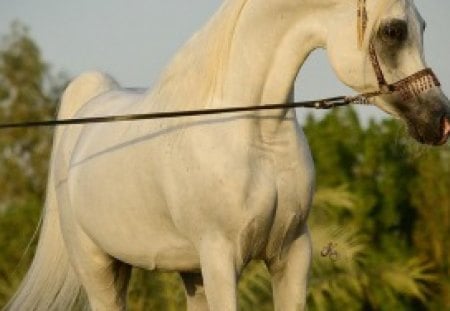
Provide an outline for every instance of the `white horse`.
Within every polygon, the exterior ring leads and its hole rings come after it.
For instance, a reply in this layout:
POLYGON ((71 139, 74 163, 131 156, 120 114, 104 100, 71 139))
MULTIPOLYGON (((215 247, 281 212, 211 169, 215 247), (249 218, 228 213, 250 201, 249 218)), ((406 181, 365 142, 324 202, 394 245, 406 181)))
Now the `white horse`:
MULTIPOLYGON (((258 258, 265 261, 272 276, 275 310, 304 310, 311 253, 311 244, 306 222, 314 189, 314 170, 309 148, 292 108, 274 112, 252 112, 226 115, 164 120, 69 126, 56 130, 44 216, 36 255, 23 284, 8 306, 8 310, 70 310, 80 290, 86 291, 91 309, 110 311, 126 309, 126 292, 131 265, 148 269, 180 272, 185 285, 189 310, 237 310, 236 284, 241 271, 251 259, 258 258)), ((374 46, 387 82, 395 82, 425 68, 422 45, 423 21, 411 0, 367 0, 368 23, 363 44, 358 49, 357 28, 357 0, 227 0, 206 26, 185 45, 171 63, 153 90, 141 92, 120 88, 112 78, 100 73, 87 73, 75 79, 65 91, 59 113, 60 118, 83 117, 261 104, 285 103, 290 100, 295 78, 304 61, 315 48, 327 49, 330 62, 340 80, 359 92, 376 91, 379 86, 368 55, 369 41, 374 46)), ((422 143, 444 144, 450 131, 448 100, 438 87, 433 87, 406 101, 394 94, 385 94, 375 100, 379 107, 406 121, 412 135, 422 143)))

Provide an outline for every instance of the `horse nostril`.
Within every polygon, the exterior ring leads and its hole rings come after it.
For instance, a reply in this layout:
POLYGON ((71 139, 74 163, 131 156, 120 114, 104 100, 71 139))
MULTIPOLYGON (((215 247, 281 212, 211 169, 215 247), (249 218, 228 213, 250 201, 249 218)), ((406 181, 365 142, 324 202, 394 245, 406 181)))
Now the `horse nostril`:
POLYGON ((450 115, 443 115, 441 121, 441 137, 439 141, 434 144, 436 145, 441 145, 445 144, 450 136, 450 115))
POLYGON ((443 119, 444 119, 443 122, 443 135, 444 137, 448 137, 450 134, 450 116, 444 116, 443 119))

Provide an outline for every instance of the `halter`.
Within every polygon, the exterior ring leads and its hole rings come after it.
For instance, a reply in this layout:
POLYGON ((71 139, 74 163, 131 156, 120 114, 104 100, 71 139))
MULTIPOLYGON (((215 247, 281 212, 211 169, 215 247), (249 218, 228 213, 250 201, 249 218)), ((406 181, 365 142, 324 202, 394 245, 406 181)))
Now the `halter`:
MULTIPOLYGON (((391 94, 398 93, 403 100, 408 100, 417 96, 433 88, 441 85, 437 77, 430 68, 426 68, 415 73, 395 83, 389 84, 386 80, 377 55, 375 47, 371 38, 369 45, 369 57, 378 82, 379 90, 373 92, 363 93, 356 96, 343 96, 333 97, 310 101, 292 102, 281 104, 274 104, 251 106, 220 108, 180 111, 164 112, 98 117, 78 118, 10 123, 0 123, 0 129, 40 127, 50 127, 79 124, 105 123, 114 122, 157 119, 220 114, 253 111, 277 110, 282 109, 303 108, 326 109, 353 104, 370 104, 369 100, 374 97, 391 94)), ((366 4, 366 0, 357 0, 357 24, 358 48, 362 49, 365 35, 367 28, 368 18, 366 4)))
MULTIPOLYGON (((381 67, 373 41, 370 38, 369 47, 369 57, 378 82, 379 90, 372 93, 363 94, 362 96, 368 97, 372 97, 386 94, 399 93, 400 97, 405 101, 417 96, 435 87, 442 86, 431 68, 426 68, 415 73, 397 82, 390 84, 387 81, 381 67)), ((357 17, 357 25, 358 47, 362 49, 363 44, 368 22, 368 18, 366 4, 366 0, 358 0, 357 17)))

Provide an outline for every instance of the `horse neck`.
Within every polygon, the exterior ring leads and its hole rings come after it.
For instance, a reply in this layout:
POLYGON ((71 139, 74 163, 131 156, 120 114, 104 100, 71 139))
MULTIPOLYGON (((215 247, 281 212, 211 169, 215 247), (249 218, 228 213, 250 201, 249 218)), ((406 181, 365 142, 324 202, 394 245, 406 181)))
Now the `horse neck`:
POLYGON ((205 27, 192 38, 179 52, 163 74, 161 79, 148 96, 148 100, 157 110, 166 110, 251 105, 286 102, 292 90, 295 78, 301 66, 312 50, 324 45, 324 30, 321 23, 321 18, 326 12, 327 5, 322 4, 328 0, 320 0, 320 10, 316 1, 304 0, 284 0, 285 5, 281 7, 278 0, 231 0, 224 2, 221 8, 205 27))
POLYGON ((223 65, 222 79, 219 84, 221 88, 215 92, 225 105, 250 105, 283 103, 289 100, 297 74, 306 59, 312 51, 319 47, 325 46, 326 30, 323 25, 323 20, 329 12, 321 0, 320 10, 314 1, 304 1, 298 0, 292 1, 291 6, 287 5, 280 7, 277 0, 251 0, 243 10, 234 30, 234 34, 228 60, 223 65))
MULTIPOLYGON (((234 31, 234 35, 227 62, 223 63, 223 72, 218 84, 219 88, 216 92, 219 104, 227 106, 246 105, 283 104, 293 99, 293 90, 295 79, 301 67, 311 52, 317 48, 325 46, 327 31, 323 22, 331 11, 333 5, 324 5, 322 0, 313 1, 293 0, 291 4, 284 7, 279 7, 278 0, 251 0, 243 10, 234 31), (320 8, 316 2, 321 2, 320 8)), ((295 110, 281 109, 274 111, 262 111, 254 113, 257 117, 252 125, 253 129, 264 144, 282 142, 293 139, 298 133, 295 110)))

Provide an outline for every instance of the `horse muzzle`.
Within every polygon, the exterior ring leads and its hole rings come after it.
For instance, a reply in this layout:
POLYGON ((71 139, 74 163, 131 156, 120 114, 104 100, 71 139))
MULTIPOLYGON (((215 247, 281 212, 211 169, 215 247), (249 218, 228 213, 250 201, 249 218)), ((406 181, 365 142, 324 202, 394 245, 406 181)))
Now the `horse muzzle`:
POLYGON ((439 92, 430 92, 421 96, 417 96, 413 101, 407 102, 401 101, 396 101, 396 107, 401 117, 407 124, 409 134, 420 143, 429 145, 440 146, 445 144, 450 136, 450 108, 449 101, 445 95, 439 90, 439 92))

